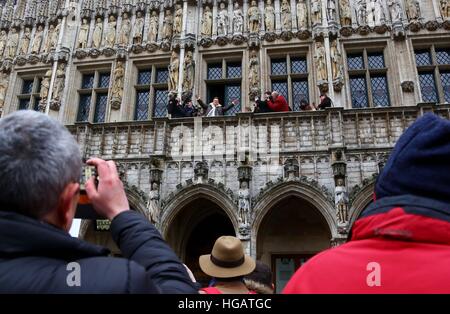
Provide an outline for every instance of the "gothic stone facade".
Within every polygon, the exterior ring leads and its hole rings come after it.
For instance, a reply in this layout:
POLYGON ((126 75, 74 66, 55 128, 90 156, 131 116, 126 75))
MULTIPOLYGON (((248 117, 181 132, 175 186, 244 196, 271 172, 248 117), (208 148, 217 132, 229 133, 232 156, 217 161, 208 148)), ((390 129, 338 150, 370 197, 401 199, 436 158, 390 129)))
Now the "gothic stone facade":
POLYGON ((192 217, 176 222, 178 216, 197 199, 206 199, 228 218, 234 233, 243 239, 247 252, 271 263, 268 252, 314 252, 343 242, 351 225, 360 212, 370 201, 374 181, 395 142, 408 125, 427 110, 449 118, 450 87, 449 60, 450 1, 382 0, 281 0, 236 1, 114 0, 93 1, 27 0, 2 0, 0 5, 0 114, 4 115, 19 109, 36 109, 53 116, 68 126, 80 144, 83 155, 112 159, 118 163, 133 207, 154 221, 179 254, 183 256, 183 239, 188 231, 186 225, 196 225, 192 217), (203 100, 219 94, 222 102, 240 100, 226 117, 171 119, 166 116, 167 94, 170 90, 184 99, 198 94, 203 100), (301 232, 316 236, 297 239, 313 244, 291 248, 288 240, 266 246, 258 243, 264 235, 270 243, 271 221, 281 229, 300 211, 316 211, 326 236, 315 235, 313 228, 308 228, 308 216, 297 218, 306 222, 301 232), (287 98, 294 112, 265 114, 252 114, 252 100, 266 90, 277 90, 287 98), (320 93, 327 93, 333 101, 333 108, 322 111, 298 112, 299 101, 317 102, 320 93), (298 208, 279 217, 264 218, 283 206, 298 208), (298 203, 282 202, 288 199, 297 199, 298 203), (259 236, 264 224, 267 232, 259 236))

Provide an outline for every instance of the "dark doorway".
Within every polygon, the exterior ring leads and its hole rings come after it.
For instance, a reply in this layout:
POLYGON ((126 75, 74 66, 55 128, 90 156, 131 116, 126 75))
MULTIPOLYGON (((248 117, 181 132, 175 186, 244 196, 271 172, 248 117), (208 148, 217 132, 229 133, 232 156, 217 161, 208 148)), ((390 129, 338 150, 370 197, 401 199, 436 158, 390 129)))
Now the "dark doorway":
POLYGON ((225 85, 223 84, 208 84, 207 87, 207 98, 205 101, 206 104, 208 104, 212 101, 214 97, 218 97, 221 104, 224 105, 225 89, 225 85))

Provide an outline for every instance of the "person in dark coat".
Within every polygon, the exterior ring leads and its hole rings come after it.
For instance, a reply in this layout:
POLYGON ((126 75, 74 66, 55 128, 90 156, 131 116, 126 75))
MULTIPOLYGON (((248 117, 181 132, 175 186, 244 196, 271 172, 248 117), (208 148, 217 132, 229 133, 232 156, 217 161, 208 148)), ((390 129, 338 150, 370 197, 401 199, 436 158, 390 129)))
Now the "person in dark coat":
POLYGON ((191 99, 187 99, 189 100, 186 100, 183 106, 183 107, 185 114, 186 117, 193 117, 198 116, 198 112, 197 108, 193 105, 193 103, 191 99))
POLYGON ((168 111, 168 112, 171 116, 171 118, 178 118, 187 117, 189 116, 180 100, 178 98, 177 99, 175 94, 169 94, 168 111))
POLYGON ((332 106, 332 102, 331 100, 327 95, 323 94, 320 97, 320 104, 315 108, 319 110, 321 109, 330 108, 332 106))
POLYGON ((363 211, 352 227, 349 242, 316 255, 300 267, 285 287, 283 293, 318 293, 322 294, 337 293, 345 294, 366 293, 390 293, 413 294, 422 293, 433 294, 450 293, 450 161, 450 121, 428 112, 410 126, 398 140, 375 185, 374 202, 363 211))
POLYGON ((79 148, 74 138, 65 127, 49 116, 29 110, 14 112, 0 120, 0 191, 0 293, 197 293, 196 287, 190 279, 184 266, 165 242, 155 227, 141 214, 131 210, 114 162, 93 158, 87 162, 97 167, 99 179, 97 187, 92 176, 86 183, 86 192, 98 214, 111 220, 111 235, 125 258, 110 257, 108 249, 71 237, 69 233, 79 198, 79 182, 82 162, 79 148))
POLYGON ((217 116, 223 116, 225 113, 227 111, 237 104, 237 100, 233 100, 230 104, 226 106, 222 106, 219 101, 219 97, 214 97, 212 102, 207 105, 199 98, 201 97, 197 97, 197 101, 199 104, 204 110, 205 114, 204 116, 208 117, 217 116))
POLYGON ((264 95, 264 99, 259 99, 257 96, 255 99, 255 103, 256 105, 254 113, 265 113, 272 112, 274 111, 270 109, 268 105, 268 101, 270 101, 272 96, 271 95, 271 91, 266 91, 264 95))

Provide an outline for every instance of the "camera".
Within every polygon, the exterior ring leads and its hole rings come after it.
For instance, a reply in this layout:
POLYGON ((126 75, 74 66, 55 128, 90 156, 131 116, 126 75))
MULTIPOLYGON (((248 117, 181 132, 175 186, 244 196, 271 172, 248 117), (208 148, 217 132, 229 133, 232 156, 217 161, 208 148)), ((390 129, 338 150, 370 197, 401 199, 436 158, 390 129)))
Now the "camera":
POLYGON ((94 209, 92 204, 87 194, 85 187, 86 183, 91 177, 95 177, 94 181, 96 186, 98 186, 98 176, 97 171, 95 166, 84 164, 82 167, 80 178, 80 195, 75 216, 75 218, 96 220, 97 219, 106 219, 98 214, 94 209))

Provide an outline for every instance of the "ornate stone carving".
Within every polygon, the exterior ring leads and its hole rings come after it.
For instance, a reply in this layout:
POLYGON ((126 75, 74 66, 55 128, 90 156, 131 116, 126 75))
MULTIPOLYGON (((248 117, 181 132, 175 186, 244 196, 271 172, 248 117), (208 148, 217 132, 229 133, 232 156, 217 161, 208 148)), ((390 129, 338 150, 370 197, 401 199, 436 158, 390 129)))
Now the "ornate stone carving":
POLYGON ((276 40, 277 38, 277 37, 276 33, 272 32, 268 32, 270 33, 265 33, 264 37, 264 41, 265 40, 269 42, 272 42, 276 40))
POLYGON ((344 26, 350 26, 352 25, 352 21, 350 5, 349 0, 340 0, 339 3, 340 17, 341 25, 344 26))
POLYGON ((171 11, 170 10, 166 10, 164 19, 162 32, 163 40, 171 40, 172 36, 173 26, 173 16, 171 11))
POLYGON ((180 35, 182 31, 183 15, 183 10, 181 5, 179 4, 177 4, 175 8, 175 15, 173 25, 173 36, 180 35))
POLYGON ((148 38, 147 37, 148 42, 153 43, 154 43, 157 41, 158 29, 159 18, 157 13, 156 11, 152 11, 149 21, 148 38))
POLYGON ((265 29, 266 33, 271 33, 275 31, 275 10, 272 4, 272 0, 267 0, 264 13, 265 29))
POLYGON ((385 21, 384 11, 380 0, 370 0, 368 4, 367 11, 368 26, 373 27, 377 26, 381 26, 385 21))
POLYGON ((200 161, 195 164, 194 171, 194 179, 196 183, 203 183, 203 181, 207 181, 208 177, 208 166, 206 161, 200 161))
POLYGON ((421 13, 420 4, 418 0, 406 0, 405 4, 406 6, 406 10, 407 16, 409 21, 414 23, 415 22, 419 22, 419 21, 421 17, 421 13))
POLYGON ((2 57, 5 51, 5 50, 7 43, 7 37, 8 37, 7 33, 5 29, 1 29, 3 30, 0 30, 0 58, 2 57))
POLYGON ((338 178, 337 181, 335 189, 335 200, 336 214, 338 222, 338 224, 344 225, 348 223, 348 206, 349 200, 347 190, 344 183, 344 179, 342 178, 338 178))
POLYGON ((293 180, 299 177, 299 167, 298 160, 294 158, 287 158, 284 165, 284 176, 286 180, 293 180))
POLYGON ((217 17, 217 36, 226 36, 228 32, 228 14, 225 3, 221 2, 219 6, 219 11, 217 17))
POLYGON ((358 26, 362 27, 367 25, 367 13, 366 0, 358 0, 356 3, 356 10, 357 22, 358 26))
POLYGON ((9 82, 9 74, 5 72, 0 72, 0 116, 2 113, 4 104, 6 96, 6 92, 8 88, 9 82))
POLYGON ((409 92, 407 93, 414 92, 414 82, 412 81, 403 81, 401 84, 402 91, 405 92, 409 92))
POLYGON ((52 70, 50 69, 48 70, 47 70, 43 78, 41 84, 40 95, 41 101, 40 99, 39 108, 42 110, 40 111, 45 111, 48 95, 50 87, 50 82, 52 74, 52 70))
POLYGON ((113 74, 113 80, 114 78, 111 94, 112 94, 111 101, 111 108, 115 110, 121 109, 120 108, 122 101, 123 96, 124 78, 125 71, 123 61, 119 60, 117 60, 115 68, 113 74))
POLYGON ((20 55, 26 55, 28 52, 29 47, 31 38, 31 30, 29 26, 25 27, 23 37, 22 35, 22 39, 21 46, 19 52, 20 55))
POLYGON ((61 61, 58 65, 57 70, 55 76, 55 80, 53 86, 52 96, 52 100, 50 103, 50 109, 57 111, 59 110, 61 106, 62 94, 64 90, 65 84, 65 72, 66 64, 62 62, 61 61))
POLYGON ((187 51, 186 54, 184 62, 184 70, 183 87, 183 91, 191 91, 193 87, 195 68, 195 64, 193 59, 193 55, 192 51, 187 51))
POLYGON ((153 223, 159 223, 160 217, 161 212, 159 204, 160 195, 159 190, 159 185, 156 181, 151 184, 151 189, 149 193, 148 200, 146 208, 147 208, 147 214, 148 212, 147 218, 153 223))
POLYGON ((201 28, 201 36, 206 37, 211 37, 212 35, 212 26, 213 20, 212 13, 209 6, 205 6, 203 13, 202 23, 201 28))
POLYGON ((207 48, 212 46, 213 42, 213 40, 212 39, 207 37, 208 38, 202 38, 200 41, 200 45, 203 47, 207 48))
POLYGON ((137 45, 141 45, 143 41, 144 22, 144 18, 142 12, 140 11, 138 11, 136 17, 133 34, 133 44, 137 45))
POLYGON ((442 18, 444 21, 450 19, 450 0, 440 0, 439 2, 439 6, 442 18))
POLYGON ((319 83, 322 81, 327 81, 328 79, 327 69, 326 56, 325 48, 321 42, 317 42, 316 45, 316 49, 314 57, 316 67, 317 71, 317 78, 319 83))
POLYGON ((79 48, 83 49, 87 47, 87 44, 89 32, 89 24, 87 19, 85 18, 82 19, 82 24, 79 31, 77 43, 77 48, 79 48))
POLYGON ((429 21, 425 23, 425 28, 429 31, 436 31, 438 28, 439 27, 439 23, 436 21, 429 21))
POLYGON ((311 0, 311 14, 312 24, 315 25, 322 24, 322 9, 321 0, 311 0))
POLYGON ((252 0, 250 6, 248 10, 248 31, 251 33, 258 33, 260 28, 260 14, 259 9, 255 0, 252 0))
POLYGON ((179 68, 179 58, 178 54, 174 51, 172 51, 171 59, 170 63, 168 67, 169 71, 169 76, 168 87, 169 91, 177 91, 178 86, 179 68))
POLYGON ((329 22, 333 22, 336 21, 336 5, 335 0, 327 0, 327 6, 326 10, 327 14, 327 19, 329 22))
POLYGON ((290 31, 292 28, 292 21, 291 6, 288 0, 282 0, 281 7, 281 18, 282 30, 285 31, 290 31))
POLYGON ((123 13, 123 14, 121 26, 118 39, 118 44, 121 45, 127 46, 130 37, 132 26, 131 27, 131 22, 128 16, 128 13, 123 13))
POLYGON ((238 208, 239 212, 238 214, 239 222, 239 226, 242 227, 249 226, 250 224, 250 193, 248 185, 248 181, 241 181, 240 186, 238 193, 238 208))
POLYGON ((242 34, 243 30, 243 26, 244 20, 243 14, 238 2, 235 2, 234 7, 232 24, 233 34, 242 34))
POLYGON ((342 56, 337 46, 337 40, 333 40, 331 43, 330 52, 332 71, 332 77, 333 81, 337 80, 341 80, 343 78, 342 67, 342 56))
POLYGON ((10 58, 13 59, 15 57, 19 42, 19 34, 16 28, 12 28, 10 31, 9 37, 6 46, 6 52, 5 56, 10 58))
POLYGON ((109 48, 113 48, 115 44, 116 34, 116 23, 117 25, 116 19, 114 15, 110 15, 108 21, 108 28, 106 34, 106 47, 109 48))

